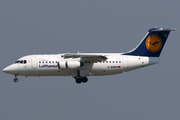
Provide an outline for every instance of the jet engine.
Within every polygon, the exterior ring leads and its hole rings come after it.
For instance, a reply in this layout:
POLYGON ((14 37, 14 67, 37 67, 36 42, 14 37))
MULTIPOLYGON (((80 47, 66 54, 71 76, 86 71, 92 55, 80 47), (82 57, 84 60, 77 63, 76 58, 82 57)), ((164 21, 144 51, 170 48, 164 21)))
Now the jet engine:
POLYGON ((58 64, 58 68, 61 69, 76 69, 80 67, 81 67, 81 63, 78 61, 60 61, 58 64))

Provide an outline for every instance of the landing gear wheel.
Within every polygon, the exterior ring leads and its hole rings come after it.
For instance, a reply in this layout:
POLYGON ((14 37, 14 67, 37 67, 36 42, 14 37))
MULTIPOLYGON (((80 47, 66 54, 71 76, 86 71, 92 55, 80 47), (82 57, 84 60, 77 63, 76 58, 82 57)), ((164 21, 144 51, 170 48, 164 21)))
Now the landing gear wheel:
POLYGON ((14 82, 18 82, 18 79, 16 78, 15 77, 14 82))
POLYGON ((89 80, 88 79, 87 77, 75 77, 76 83, 79 84, 83 82, 84 83, 85 83, 89 80))
POLYGON ((85 83, 89 80, 88 79, 87 77, 83 77, 82 80, 83 83, 85 83))
POLYGON ((76 83, 79 84, 83 81, 82 80, 81 78, 76 78, 76 83))

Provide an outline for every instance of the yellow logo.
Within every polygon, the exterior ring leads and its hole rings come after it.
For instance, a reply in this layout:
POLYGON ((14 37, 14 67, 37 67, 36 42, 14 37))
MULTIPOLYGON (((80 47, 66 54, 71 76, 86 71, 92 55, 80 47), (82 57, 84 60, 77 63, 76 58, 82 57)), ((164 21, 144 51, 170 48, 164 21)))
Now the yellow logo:
POLYGON ((148 50, 152 52, 156 52, 160 50, 162 46, 162 41, 160 37, 156 35, 152 35, 150 36, 146 39, 146 43, 145 43, 148 50))

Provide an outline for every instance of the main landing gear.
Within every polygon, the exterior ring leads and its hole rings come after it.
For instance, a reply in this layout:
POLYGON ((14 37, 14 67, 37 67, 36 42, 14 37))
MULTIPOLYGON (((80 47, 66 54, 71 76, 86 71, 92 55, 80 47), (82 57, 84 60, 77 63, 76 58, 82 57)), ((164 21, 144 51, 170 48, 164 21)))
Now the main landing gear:
POLYGON ((18 82, 18 79, 16 75, 15 76, 14 82, 18 82))
POLYGON ((86 77, 75 77, 76 83, 78 84, 82 83, 86 83, 88 80, 88 78, 86 77))
POLYGON ((89 80, 88 79, 87 77, 82 77, 80 74, 80 70, 78 70, 77 73, 77 77, 74 77, 76 81, 77 84, 79 84, 83 82, 84 83, 85 83, 89 80))

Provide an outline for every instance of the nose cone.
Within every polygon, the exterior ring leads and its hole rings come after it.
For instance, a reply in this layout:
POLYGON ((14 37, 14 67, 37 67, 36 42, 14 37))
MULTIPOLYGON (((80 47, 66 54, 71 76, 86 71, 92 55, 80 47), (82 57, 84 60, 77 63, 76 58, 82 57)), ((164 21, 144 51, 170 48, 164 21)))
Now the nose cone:
POLYGON ((7 67, 3 69, 3 72, 8 73, 9 69, 8 67, 7 67))
POLYGON ((3 72, 10 74, 18 74, 18 69, 17 65, 12 64, 12 65, 9 66, 3 69, 3 72))

